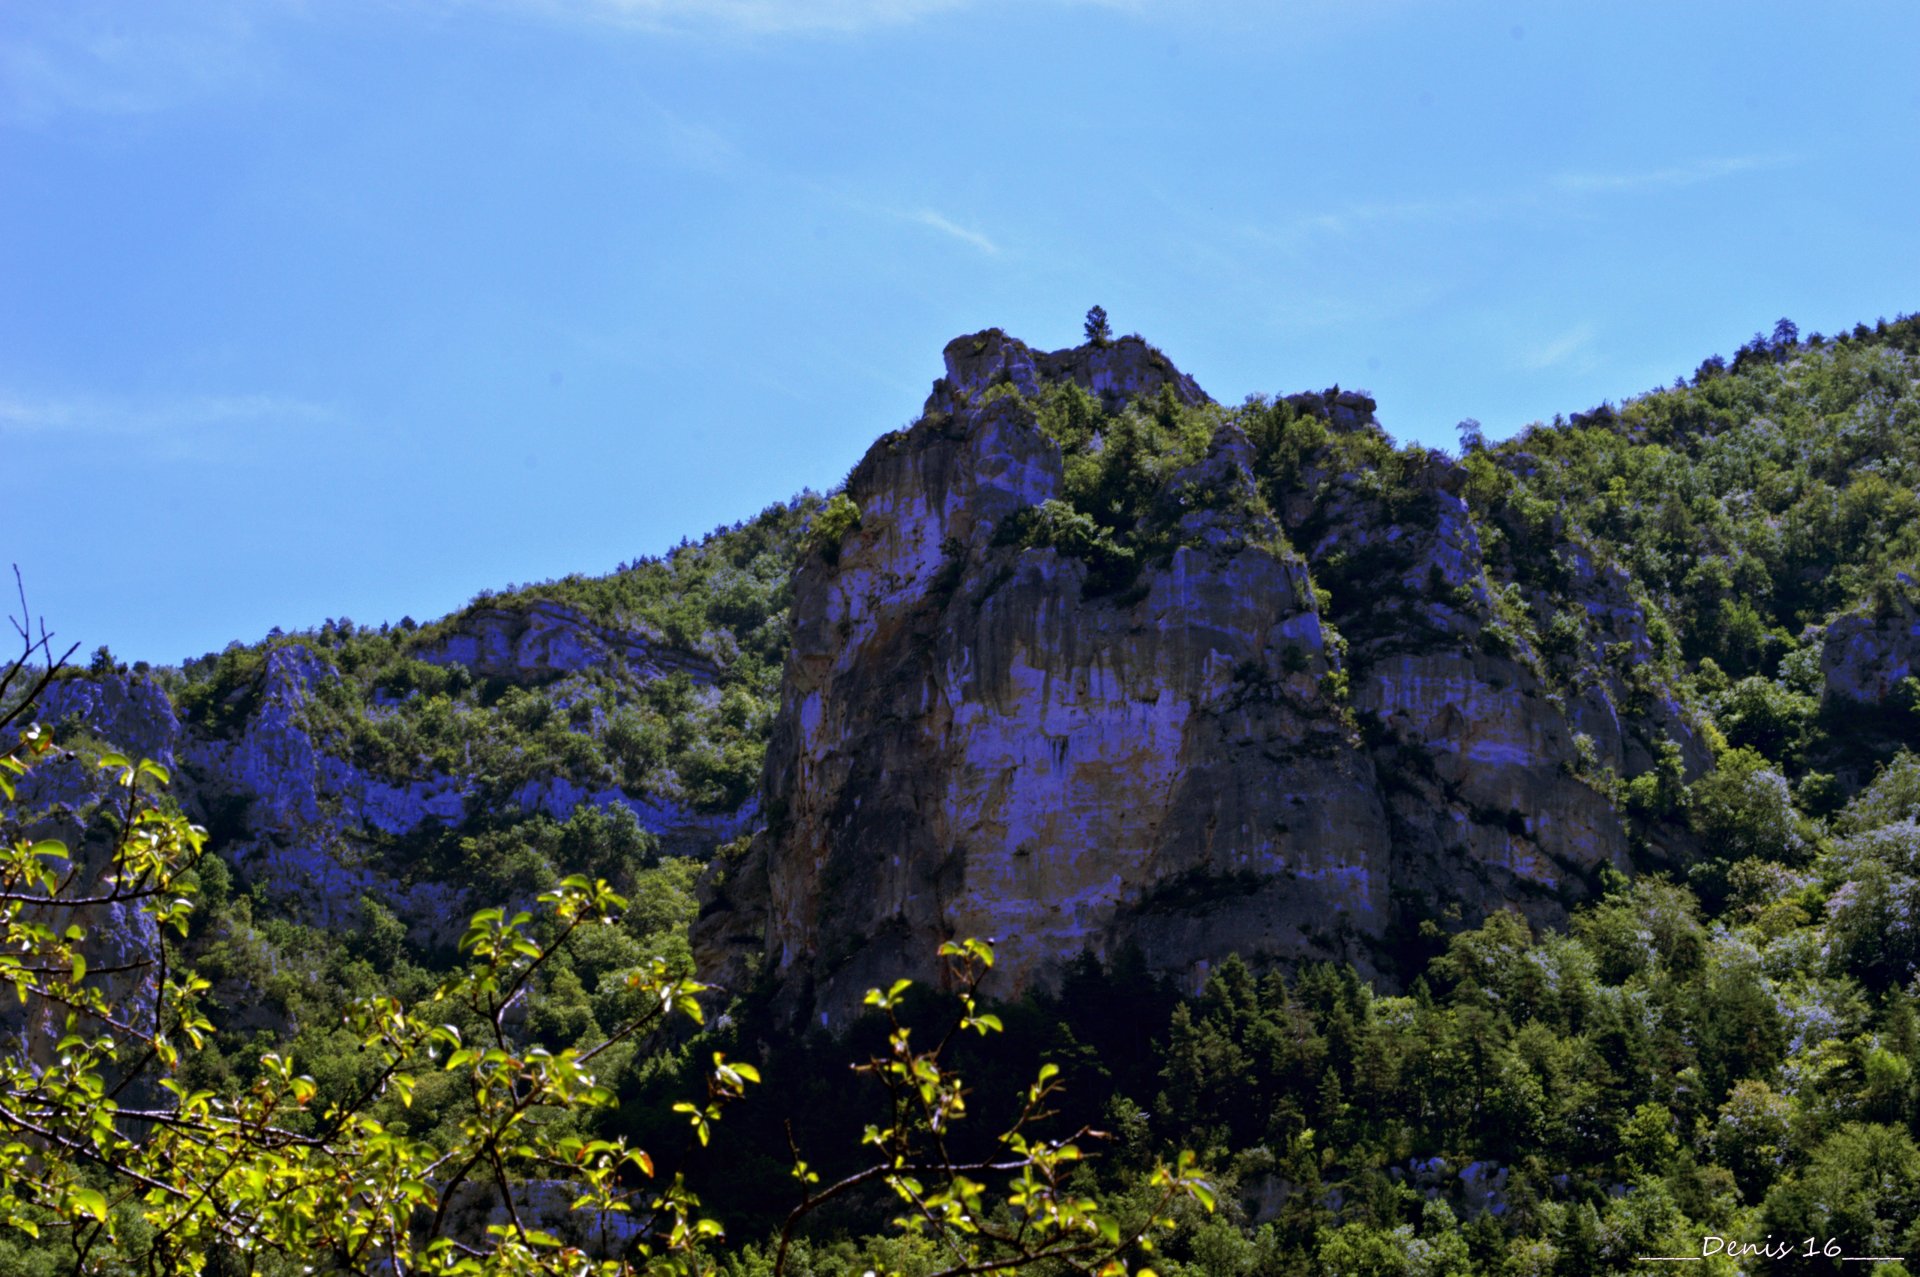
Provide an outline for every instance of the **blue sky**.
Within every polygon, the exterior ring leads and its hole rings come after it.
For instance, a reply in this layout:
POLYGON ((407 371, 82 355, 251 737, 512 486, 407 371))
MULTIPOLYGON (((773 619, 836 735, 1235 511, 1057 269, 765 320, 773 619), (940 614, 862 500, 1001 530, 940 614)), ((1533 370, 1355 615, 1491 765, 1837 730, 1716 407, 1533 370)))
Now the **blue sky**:
POLYGON ((996 324, 1043 348, 1074 344, 1089 304, 1161 346, 1219 400, 1338 384, 1372 389, 1395 436, 1448 446, 1467 415, 1495 434, 1667 382, 1785 315, 1810 332, 1920 309, 1914 209, 1920 206, 1920 6, 1884 4, 1090 3, 970 0, 73 0, 0 8, 0 449, 9 479, 3 555, 22 567, 34 606, 63 637, 162 663, 343 615, 363 624, 446 613, 483 588, 610 568, 844 475, 874 437, 915 415, 951 336, 996 324))

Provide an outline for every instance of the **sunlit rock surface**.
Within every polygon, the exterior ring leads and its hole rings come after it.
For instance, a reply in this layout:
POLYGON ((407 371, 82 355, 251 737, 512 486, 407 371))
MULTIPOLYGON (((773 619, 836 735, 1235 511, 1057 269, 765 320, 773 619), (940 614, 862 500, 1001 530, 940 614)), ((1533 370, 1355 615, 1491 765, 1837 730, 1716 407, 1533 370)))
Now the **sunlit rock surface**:
MULTIPOLYGON (((1083 949, 1105 958, 1136 946, 1152 968, 1194 982, 1229 952, 1269 961, 1343 957, 1388 976, 1416 923, 1452 905, 1473 916, 1510 901, 1541 921, 1561 921, 1603 865, 1628 866, 1630 841, 1618 813, 1578 768, 1645 769, 1658 742, 1676 738, 1694 771, 1706 762, 1693 728, 1664 689, 1630 712, 1618 675, 1595 674, 1576 705, 1548 692, 1537 651, 1487 639, 1491 587, 1457 463, 1429 453, 1391 503, 1361 474, 1302 474, 1272 518, 1233 498, 1181 516, 1180 547, 1120 594, 1089 594, 1084 561, 996 536, 1007 516, 1062 494, 1063 459, 1022 398, 1070 377, 1114 407, 1167 386, 1182 404, 1208 402, 1190 378, 1137 339, 1043 355, 995 330, 954 341, 921 421, 876 443, 847 481, 862 521, 831 555, 812 555, 796 577, 792 646, 763 788, 765 826, 746 851, 715 863, 694 940, 707 974, 738 986, 760 970, 791 1014, 833 1027, 855 1014, 864 989, 904 975, 938 979, 937 944, 962 935, 996 939, 995 993, 1043 984, 1083 949), (1310 570, 1340 576, 1329 615, 1316 600, 1310 570)), ((1647 648, 1643 619, 1610 568, 1577 564, 1573 588, 1592 618, 1593 644, 1647 648)), ((1229 425, 1189 476, 1229 495, 1255 484, 1247 439, 1229 425)), ((1379 431, 1365 395, 1335 391, 1291 401, 1338 431, 1379 431)))

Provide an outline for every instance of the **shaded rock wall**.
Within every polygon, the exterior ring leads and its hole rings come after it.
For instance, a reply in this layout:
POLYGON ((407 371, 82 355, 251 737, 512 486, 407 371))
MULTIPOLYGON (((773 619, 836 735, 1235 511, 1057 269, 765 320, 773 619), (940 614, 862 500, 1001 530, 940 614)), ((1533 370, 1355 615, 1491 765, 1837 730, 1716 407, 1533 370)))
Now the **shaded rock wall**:
POLYGON ((1879 611, 1861 610, 1837 617, 1826 629, 1821 658, 1825 700, 1831 705, 1876 705, 1894 698, 1903 681, 1920 673, 1920 614, 1910 597, 1915 584, 1909 574, 1901 573, 1889 600, 1891 606, 1879 611))

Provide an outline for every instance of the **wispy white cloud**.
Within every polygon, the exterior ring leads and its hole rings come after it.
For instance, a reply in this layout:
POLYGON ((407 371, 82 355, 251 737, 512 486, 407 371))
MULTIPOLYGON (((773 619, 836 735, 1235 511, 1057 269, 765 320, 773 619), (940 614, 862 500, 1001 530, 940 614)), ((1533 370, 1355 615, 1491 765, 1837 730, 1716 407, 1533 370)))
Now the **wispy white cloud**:
POLYGON ((1556 189, 1572 193, 1600 193, 1690 186, 1753 171, 1782 167, 1793 163, 1793 157, 1776 155, 1711 158, 1684 164, 1634 171, 1612 172, 1568 172, 1557 175, 1552 182, 1556 189))
POLYGON ((1399 201, 1367 202, 1301 217, 1287 228, 1294 232, 1318 232, 1346 235, 1376 224, 1479 219, 1501 212, 1520 202, 1479 195, 1469 195, 1447 198, 1422 198, 1399 201))
POLYGON ((689 166, 711 172, 725 172, 734 166, 738 158, 737 148, 729 137, 714 127, 689 119, 663 107, 658 112, 661 138, 670 153, 689 166))
POLYGON ((235 445, 248 445, 264 436, 318 428, 339 422, 339 413, 330 407, 300 399, 265 394, 203 395, 152 398, 106 395, 36 397, 0 390, 0 437, 53 439, 88 446, 133 448, 144 454, 178 458, 210 458, 229 453, 235 445))
POLYGON ((930 209, 920 209, 908 215, 911 220, 934 229, 970 245, 986 254, 995 255, 1000 251, 997 245, 984 234, 959 225, 930 209))
POLYGON ((982 231, 961 224, 927 206, 911 207, 904 204, 874 200, 836 184, 804 178, 795 178, 795 188, 822 202, 862 217, 903 222, 928 228, 967 245, 985 255, 994 256, 1002 252, 1000 244, 982 231))
POLYGON ((1751 172, 1788 166, 1796 162, 1792 155, 1717 157, 1655 168, 1614 172, 1566 171, 1505 191, 1366 202, 1301 215, 1277 225, 1246 228, 1251 237, 1295 243, 1321 236, 1351 236, 1381 225, 1457 222, 1482 222, 1541 210, 1567 207, 1569 200, 1698 185, 1751 172))
MULTIPOLYGON (((936 16, 1015 0, 357 0, 331 0, 323 7, 292 0, 61 0, 57 4, 9 6, 0 28, 0 122, 37 124, 73 115, 129 116, 157 112, 238 88, 270 88, 282 72, 277 45, 289 35, 287 24, 371 13, 377 22, 410 13, 427 13, 440 22, 463 11, 501 14, 566 25, 648 32, 727 36, 848 35, 908 26, 936 16)), ((1138 12, 1154 0, 1038 0, 1053 5, 1138 12)), ((695 153, 709 148, 714 139, 688 134, 677 140, 695 153)))
POLYGON ((517 11, 550 18, 660 30, 727 30, 755 34, 824 33, 853 33, 875 28, 905 25, 935 14, 963 8, 976 0, 479 0, 485 7, 517 11))
POLYGON ((1520 363, 1527 369, 1537 371, 1562 367, 1577 362, 1584 362, 1590 354, 1590 347, 1597 333, 1592 324, 1582 324, 1556 337, 1534 344, 1521 353, 1520 363))
MULTIPOLYGON (((453 0, 492 9, 556 20, 663 31, 735 33, 748 35, 857 34, 871 30, 902 27, 941 14, 996 4, 1011 4, 1015 0, 453 0)), ((1038 0, 1060 6, 1106 9, 1138 14, 1164 0, 1038 0)))
POLYGON ((13 8, 0 39, 0 118, 31 125, 74 114, 120 116, 147 114, 232 88, 262 83, 270 77, 274 59, 259 31, 260 5, 248 6, 229 0, 203 0, 189 5, 172 0, 145 0, 139 5, 76 0, 64 4, 13 8))

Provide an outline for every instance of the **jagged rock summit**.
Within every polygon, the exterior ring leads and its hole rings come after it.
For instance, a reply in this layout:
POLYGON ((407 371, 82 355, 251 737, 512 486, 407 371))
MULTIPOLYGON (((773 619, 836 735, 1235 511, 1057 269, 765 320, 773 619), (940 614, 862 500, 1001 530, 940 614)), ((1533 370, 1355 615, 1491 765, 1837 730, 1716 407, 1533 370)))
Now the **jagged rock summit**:
POLYGON ((1048 353, 1038 352, 995 328, 951 340, 942 352, 948 375, 936 381, 924 411, 930 414, 950 408, 953 395, 973 396, 997 384, 1010 384, 1023 395, 1036 396, 1044 385, 1070 381, 1093 393, 1109 411, 1116 411, 1134 399, 1168 385, 1178 402, 1191 406, 1212 402, 1192 379, 1175 368, 1165 355, 1137 335, 1048 353))
POLYGON ((1542 922, 1559 922, 1604 866, 1629 866, 1629 831, 1584 769, 1645 772, 1668 741, 1697 773, 1707 753, 1672 693, 1631 668, 1651 648, 1646 624, 1621 575, 1580 545, 1538 546, 1593 620, 1590 645, 1550 660, 1502 626, 1460 466, 1441 454, 1391 449, 1363 393, 1327 391, 1226 413, 1158 351, 1137 337, 1042 355, 995 328, 953 341, 920 421, 877 442, 847 480, 858 528, 809 554, 794 579, 792 643, 762 786, 763 829, 710 871, 694 949, 707 974, 740 987, 758 969, 791 1015, 834 1027, 852 1018, 865 989, 903 974, 937 980, 937 944, 964 935, 997 940, 996 994, 1046 983, 1083 950, 1105 961, 1135 948, 1151 969, 1192 981, 1231 952, 1264 962, 1343 957, 1390 978, 1419 921, 1451 906, 1470 917, 1511 902, 1542 922), (1133 471, 1099 470, 1125 445, 1139 457, 1133 471))

